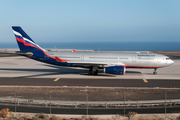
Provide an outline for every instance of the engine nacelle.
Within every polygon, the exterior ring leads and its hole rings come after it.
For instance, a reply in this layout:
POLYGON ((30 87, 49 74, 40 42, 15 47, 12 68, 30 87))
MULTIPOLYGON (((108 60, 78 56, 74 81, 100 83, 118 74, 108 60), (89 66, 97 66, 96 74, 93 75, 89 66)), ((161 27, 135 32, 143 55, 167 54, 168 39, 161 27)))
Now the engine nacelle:
POLYGON ((120 75, 124 75, 126 70, 125 66, 113 66, 105 68, 104 67, 104 72, 107 73, 120 75))

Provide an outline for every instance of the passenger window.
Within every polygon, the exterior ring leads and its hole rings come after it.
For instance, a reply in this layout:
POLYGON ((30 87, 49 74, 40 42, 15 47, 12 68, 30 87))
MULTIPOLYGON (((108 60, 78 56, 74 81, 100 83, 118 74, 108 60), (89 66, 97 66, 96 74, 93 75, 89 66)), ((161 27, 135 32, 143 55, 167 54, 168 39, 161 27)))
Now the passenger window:
POLYGON ((166 58, 166 60, 170 60, 170 58, 166 58))

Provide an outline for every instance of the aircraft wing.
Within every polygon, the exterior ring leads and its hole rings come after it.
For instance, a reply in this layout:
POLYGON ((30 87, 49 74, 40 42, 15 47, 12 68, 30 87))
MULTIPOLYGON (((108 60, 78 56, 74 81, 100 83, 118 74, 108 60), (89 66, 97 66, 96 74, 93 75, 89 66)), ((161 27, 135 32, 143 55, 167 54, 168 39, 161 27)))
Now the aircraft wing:
POLYGON ((102 62, 88 61, 71 61, 67 63, 73 63, 75 65, 82 65, 89 66, 93 66, 93 65, 106 67, 111 66, 115 66, 126 65, 120 62, 102 62))

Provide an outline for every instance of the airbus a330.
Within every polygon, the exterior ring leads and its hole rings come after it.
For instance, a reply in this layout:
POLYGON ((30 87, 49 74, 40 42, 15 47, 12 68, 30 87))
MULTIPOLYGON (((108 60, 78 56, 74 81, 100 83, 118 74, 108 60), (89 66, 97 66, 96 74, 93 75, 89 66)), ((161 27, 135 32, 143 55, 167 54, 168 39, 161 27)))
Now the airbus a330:
POLYGON ((104 72, 107 73, 113 74, 124 75, 126 71, 126 68, 150 68, 154 69, 153 75, 158 73, 156 72, 157 68, 160 68, 165 67, 170 65, 174 63, 174 61, 172 60, 167 56, 159 54, 153 53, 128 52, 77 52, 76 50, 72 50, 72 52, 58 52, 48 51, 42 48, 37 44, 25 33, 21 27, 17 26, 13 26, 12 28, 20 50, 16 53, 38 61, 42 62, 59 66, 75 67, 79 67, 88 68, 89 70, 88 74, 91 75, 98 75, 98 69, 104 69, 104 72))

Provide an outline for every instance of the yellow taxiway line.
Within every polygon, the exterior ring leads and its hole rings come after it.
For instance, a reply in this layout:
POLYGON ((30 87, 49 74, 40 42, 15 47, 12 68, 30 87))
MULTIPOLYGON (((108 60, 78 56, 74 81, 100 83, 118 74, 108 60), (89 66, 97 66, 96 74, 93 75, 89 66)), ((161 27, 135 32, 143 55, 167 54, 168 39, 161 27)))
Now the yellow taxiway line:
POLYGON ((147 83, 149 82, 145 79, 142 80, 146 83, 147 83))
POLYGON ((61 78, 57 78, 53 81, 55 82, 59 80, 61 78))

